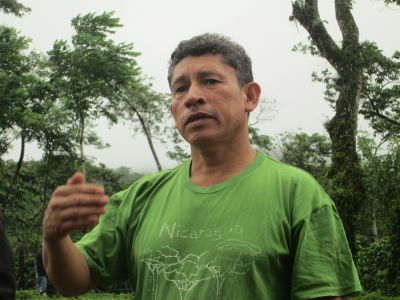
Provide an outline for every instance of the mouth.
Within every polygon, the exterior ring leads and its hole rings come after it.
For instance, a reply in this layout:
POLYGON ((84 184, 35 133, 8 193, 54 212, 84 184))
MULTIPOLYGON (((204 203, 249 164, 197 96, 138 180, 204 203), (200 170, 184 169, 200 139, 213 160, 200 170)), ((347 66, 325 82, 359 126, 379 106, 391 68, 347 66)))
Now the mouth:
POLYGON ((213 117, 209 114, 202 112, 197 112, 199 113, 194 113, 189 115, 186 119, 185 124, 185 126, 191 123, 201 120, 209 119, 213 119, 213 117))

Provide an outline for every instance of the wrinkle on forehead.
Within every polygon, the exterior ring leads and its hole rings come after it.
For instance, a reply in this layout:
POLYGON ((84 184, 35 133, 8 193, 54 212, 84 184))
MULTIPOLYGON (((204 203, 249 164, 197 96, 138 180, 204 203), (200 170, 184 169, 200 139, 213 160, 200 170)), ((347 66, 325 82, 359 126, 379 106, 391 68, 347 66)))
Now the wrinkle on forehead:
POLYGON ((183 59, 176 65, 174 71, 173 76, 171 82, 171 87, 175 84, 184 81, 188 80, 191 74, 195 74, 199 78, 211 75, 224 76, 230 73, 236 77, 236 73, 235 69, 228 65, 223 62, 221 55, 203 55, 201 56, 190 56, 183 59))

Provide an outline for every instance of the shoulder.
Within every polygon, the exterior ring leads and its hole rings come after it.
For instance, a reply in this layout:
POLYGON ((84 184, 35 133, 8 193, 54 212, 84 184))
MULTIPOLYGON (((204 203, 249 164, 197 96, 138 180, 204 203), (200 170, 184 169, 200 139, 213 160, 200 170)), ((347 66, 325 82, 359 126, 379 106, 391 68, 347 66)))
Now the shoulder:
POLYGON ((124 206, 129 205, 136 204, 148 198, 149 194, 153 193, 154 191, 167 182, 172 178, 181 172, 187 162, 186 162, 174 168, 164 170, 154 173, 146 175, 140 178, 134 182, 126 189, 119 192, 115 194, 110 198, 110 202, 118 206, 124 203, 124 206))
POLYGON ((168 181, 173 177, 180 173, 185 166, 189 162, 186 162, 181 164, 174 168, 164 170, 154 173, 146 175, 142 177, 130 185, 124 192, 130 194, 128 193, 140 194, 144 193, 150 190, 151 191, 168 181))
POLYGON ((290 208, 292 218, 294 225, 298 222, 316 211, 324 207, 329 207, 335 211, 335 205, 329 196, 313 176, 304 170, 276 160, 267 156, 265 157, 263 164, 263 168, 264 176, 279 193, 284 199, 290 208))
POLYGON ((265 156, 262 165, 263 170, 269 178, 289 184, 294 185, 305 185, 320 188, 319 184, 313 176, 304 170, 299 168, 277 160, 265 154, 261 154, 265 156))

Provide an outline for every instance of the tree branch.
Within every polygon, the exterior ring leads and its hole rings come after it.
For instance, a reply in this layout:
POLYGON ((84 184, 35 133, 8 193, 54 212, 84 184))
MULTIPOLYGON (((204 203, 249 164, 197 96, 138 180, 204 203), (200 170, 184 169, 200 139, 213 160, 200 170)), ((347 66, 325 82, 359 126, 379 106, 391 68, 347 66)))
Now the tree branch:
POLYGON ((380 111, 375 105, 372 99, 368 97, 368 101, 370 102, 371 106, 377 115, 378 116, 392 124, 393 124, 400 127, 400 123, 388 117, 380 112, 380 111))
POLYGON ((330 64, 340 73, 340 67, 338 62, 342 61, 342 55, 341 50, 329 34, 326 29, 319 15, 318 4, 318 0, 306 0, 303 7, 298 0, 292 3, 292 16, 307 30, 316 46, 323 57, 327 59, 330 64))
POLYGON ((154 145, 152 141, 151 134, 146 125, 145 121, 139 112, 133 104, 128 101, 125 101, 125 102, 133 111, 137 116, 140 122, 144 133, 146 137, 150 148, 154 159, 156 163, 158 171, 161 171, 162 169, 160 162, 155 150, 154 145))
POLYGON ((346 49, 348 45, 352 45, 359 44, 359 31, 355 21, 351 12, 352 6, 351 0, 335 0, 335 5, 336 19, 339 27, 342 34, 343 42, 343 49, 346 49))

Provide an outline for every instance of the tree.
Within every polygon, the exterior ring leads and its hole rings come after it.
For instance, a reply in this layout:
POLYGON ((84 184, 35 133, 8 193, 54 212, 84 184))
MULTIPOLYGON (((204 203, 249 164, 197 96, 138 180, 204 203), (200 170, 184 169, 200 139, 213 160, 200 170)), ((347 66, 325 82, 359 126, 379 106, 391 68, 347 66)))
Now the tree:
POLYGON ((342 35, 340 46, 334 41, 327 31, 320 17, 318 7, 318 0, 292 1, 292 15, 290 19, 298 21, 308 32, 312 43, 311 48, 319 55, 326 59, 334 69, 337 74, 336 86, 339 92, 338 97, 334 103, 335 115, 326 125, 332 144, 332 163, 329 174, 336 187, 335 192, 332 196, 336 203, 342 218, 352 253, 356 253, 355 243, 356 239, 357 210, 362 205, 365 193, 356 145, 357 128, 359 104, 362 85, 363 64, 358 27, 351 13, 352 5, 352 0, 335 0, 336 19, 342 35))
POLYGON ((17 180, 20 171, 22 167, 25 148, 25 143, 39 138, 41 134, 42 124, 47 109, 51 104, 46 96, 49 90, 48 84, 43 76, 42 69, 43 57, 35 53, 25 54, 29 44, 29 40, 24 37, 19 36, 15 29, 2 26, 0 28, 0 43, 1 51, 4 55, 0 63, 0 95, 2 100, 0 104, 1 108, 0 119, 0 138, 2 141, 0 155, 6 153, 11 139, 20 138, 21 142, 21 148, 20 155, 12 180, 6 190, 5 196, 0 198, 0 203, 4 208, 5 202, 17 180))
POLYGON ((394 136, 389 139, 383 137, 379 144, 372 138, 364 134, 360 136, 358 146, 360 150, 362 167, 365 175, 364 177, 366 189, 366 205, 360 209, 363 219, 372 220, 369 224, 365 224, 364 229, 367 234, 372 233, 373 239, 376 240, 384 236, 388 235, 392 226, 392 216, 396 207, 400 207, 400 140, 394 136), (368 225, 372 224, 372 228, 368 225))
MULTIPOLYGON (((18 288, 31 289, 35 288, 34 273, 34 268, 32 256, 37 250, 42 241, 41 225, 46 206, 50 197, 43 198, 43 190, 53 190, 58 186, 65 183, 70 175, 75 169, 76 160, 70 156, 59 153, 53 155, 50 162, 50 168, 48 167, 49 161, 27 161, 23 166, 20 173, 21 180, 17 181, 14 188, 14 191, 7 200, 7 209, 5 213, 7 235, 11 246, 14 251, 16 260, 16 271, 18 284, 18 288)), ((88 162, 87 167, 87 181, 94 182, 104 185, 108 196, 113 194, 128 186, 121 179, 126 174, 108 168, 104 165, 94 165, 88 162)), ((15 168, 16 162, 0 160, 0 195, 5 192, 5 187, 9 186, 15 168)), ((74 232, 74 237, 78 238, 82 236, 82 232, 74 232)))
POLYGON ((155 92, 152 88, 151 84, 147 84, 138 82, 133 84, 124 90, 121 100, 121 108, 120 110, 124 112, 125 116, 124 118, 130 122, 135 133, 140 129, 146 137, 149 146, 156 164, 159 171, 161 171, 162 167, 154 146, 153 139, 153 135, 161 136, 166 127, 166 122, 164 119, 167 114, 170 101, 167 95, 155 92))
POLYGON ((395 4, 400 5, 400 0, 385 0, 385 3, 388 4, 395 4))
POLYGON ((257 150, 258 151, 262 152, 267 153, 272 150, 274 145, 271 137, 266 135, 262 134, 259 133, 259 129, 253 126, 250 126, 248 130, 249 130, 249 136, 250 142, 257 150))
POLYGON ((30 12, 30 8, 26 7, 20 3, 15 0, 0 0, 0 12, 1 10, 8 14, 13 14, 16 16, 20 17, 26 12, 30 12))
POLYGON ((400 291, 399 257, 400 251, 400 241, 399 237, 400 221, 400 140, 396 137, 383 137, 379 143, 365 135, 359 136, 359 146, 361 154, 363 169, 365 173, 365 184, 367 192, 366 205, 361 209, 363 219, 373 219, 372 228, 366 225, 363 229, 367 234, 372 231, 375 242, 367 246, 365 244, 358 264, 360 271, 360 277, 366 290, 380 290, 389 295, 398 295, 400 291))
MULTIPOLYGON (((360 46, 363 59, 362 66, 363 66, 362 85, 360 98, 361 102, 359 113, 363 115, 365 119, 369 120, 372 128, 377 134, 383 134, 388 138, 391 136, 399 136, 400 132, 400 56, 400 52, 396 51, 391 58, 384 55, 374 42, 364 41, 360 46)), ((340 91, 340 86, 336 83, 340 82, 339 76, 327 68, 319 73, 313 72, 312 76, 314 80, 325 84, 325 99, 334 106, 336 100, 340 91)), ((301 46, 295 48, 307 51, 308 47, 301 46)))
POLYGON ((287 133, 282 136, 282 161, 300 168, 312 174, 321 184, 326 185, 326 177, 330 163, 331 149, 331 144, 328 137, 317 133, 310 135, 303 132, 296 133, 287 133))
POLYGON ((106 36, 114 33, 114 29, 120 27, 119 19, 114 17, 112 12, 106 12, 100 15, 96 15, 92 13, 83 16, 79 15, 72 20, 72 24, 76 32, 72 39, 72 46, 62 40, 55 42, 53 48, 49 53, 52 71, 52 79, 59 88, 59 97, 63 101, 65 109, 71 112, 77 125, 77 141, 79 148, 83 171, 85 162, 84 143, 90 143, 101 147, 101 142, 98 136, 93 132, 87 133, 94 120, 102 116, 106 117, 111 124, 117 122, 118 116, 117 108, 122 88, 133 82, 138 82, 137 77, 140 73, 135 58, 139 53, 133 52, 133 45, 123 43, 117 44, 106 36))
POLYGON ((132 171, 130 168, 122 166, 123 167, 120 167, 115 170, 119 175, 119 183, 125 188, 132 184, 135 181, 143 176, 144 174, 133 172, 132 171))
POLYGON ((0 62, 0 137, 1 144, 0 149, 0 157, 7 151, 11 137, 11 132, 16 123, 22 119, 22 112, 26 106, 27 92, 25 84, 27 80, 27 75, 30 70, 29 61, 28 57, 23 52, 28 48, 29 40, 24 37, 19 35, 15 29, 5 26, 0 26, 0 52, 2 55, 0 62))
POLYGON ((361 93, 361 106, 360 113, 369 121, 371 126, 376 133, 383 134, 387 137, 394 136, 400 136, 400 52, 396 51, 391 58, 385 56, 375 43, 368 42, 364 42, 362 48, 364 60, 363 85, 361 93))

